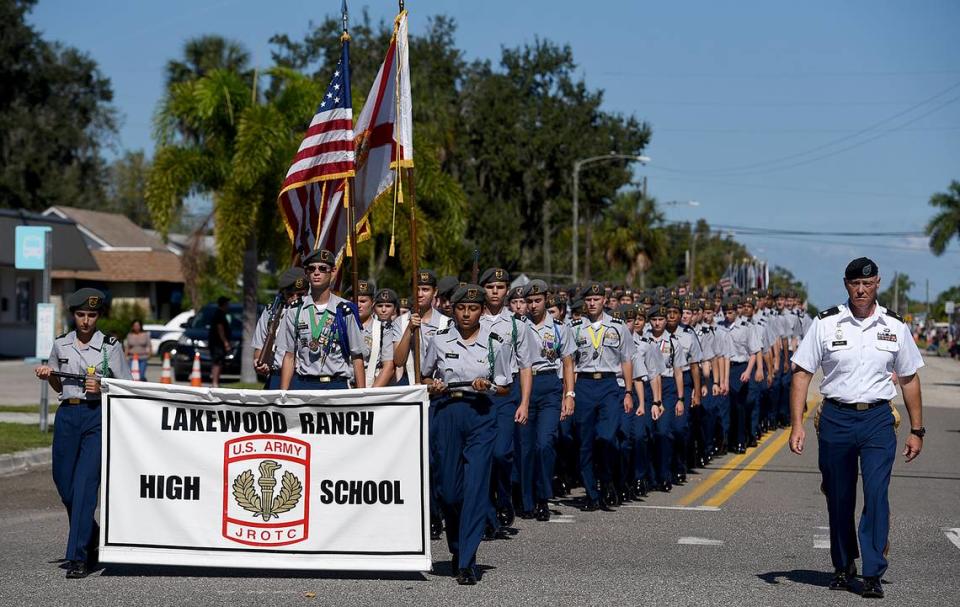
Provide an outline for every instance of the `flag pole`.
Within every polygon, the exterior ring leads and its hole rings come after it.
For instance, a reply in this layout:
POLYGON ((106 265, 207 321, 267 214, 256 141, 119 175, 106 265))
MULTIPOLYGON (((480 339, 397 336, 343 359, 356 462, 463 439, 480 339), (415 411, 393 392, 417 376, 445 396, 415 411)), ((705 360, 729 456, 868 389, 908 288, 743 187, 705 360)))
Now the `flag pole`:
MULTIPOLYGON (((410 240, 412 272, 412 279, 413 301, 417 303, 418 293, 418 279, 419 269, 416 212, 416 201, 414 169, 410 167, 402 170, 407 174, 407 183, 409 188, 410 218, 410 240)), ((414 368, 414 377, 417 383, 421 383, 420 362, 420 350, 419 327, 412 327, 411 338, 413 342, 414 368)))
MULTIPOLYGON (((348 224, 348 248, 351 259, 351 299, 355 305, 358 305, 359 280, 358 275, 358 257, 356 227, 355 204, 351 199, 355 178, 351 175, 347 180, 344 195, 344 203, 346 207, 346 220, 348 224)), ((342 0, 341 6, 342 20, 342 30, 341 41, 342 45, 348 45, 351 38, 348 29, 348 10, 346 0, 342 0)), ((350 96, 350 101, 352 106, 352 92, 347 89, 346 94, 350 96)), ((349 65, 345 65, 343 69, 349 71, 349 65)), ((349 86, 352 87, 352 83, 348 78, 349 86)))

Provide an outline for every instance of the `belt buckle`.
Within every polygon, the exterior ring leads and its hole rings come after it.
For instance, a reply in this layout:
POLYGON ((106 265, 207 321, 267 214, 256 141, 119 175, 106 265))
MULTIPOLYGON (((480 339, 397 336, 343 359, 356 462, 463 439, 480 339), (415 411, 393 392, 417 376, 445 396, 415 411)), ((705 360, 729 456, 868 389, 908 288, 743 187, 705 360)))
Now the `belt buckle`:
POLYGON ((597 380, 602 379, 602 373, 600 372, 595 372, 591 374, 592 379, 597 380))
POLYGON ((331 382, 333 378, 330 376, 318 376, 318 381, 322 383, 327 383, 331 382))
POLYGON ((456 391, 453 391, 449 393, 450 398, 454 398, 459 399, 464 397, 464 391, 460 390, 456 391))
POLYGON ((76 398, 71 398, 66 402, 73 405, 80 404, 81 400, 82 399, 76 398))
POLYGON ((869 404, 867 403, 858 402, 857 404, 856 402, 856 410, 859 411, 865 411, 869 409, 869 404))

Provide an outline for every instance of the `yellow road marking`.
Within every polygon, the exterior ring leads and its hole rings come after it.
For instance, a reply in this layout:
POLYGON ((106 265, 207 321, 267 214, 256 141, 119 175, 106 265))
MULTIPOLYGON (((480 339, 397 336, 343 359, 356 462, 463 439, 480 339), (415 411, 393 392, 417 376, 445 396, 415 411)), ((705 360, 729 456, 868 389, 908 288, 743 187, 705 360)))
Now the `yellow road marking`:
MULTIPOLYGON (((770 444, 761 451, 753 461, 751 467, 742 469, 729 483, 710 499, 706 501, 703 505, 719 507, 729 499, 737 492, 771 460, 789 440, 790 435, 789 431, 783 430, 770 444)), ((804 416, 804 423, 814 408, 809 402, 804 416)))
POLYGON ((716 469, 713 473, 693 489, 693 490, 678 501, 678 505, 687 506, 691 504, 707 493, 708 491, 738 468, 738 466, 757 453, 768 437, 764 436, 758 443, 758 447, 743 454, 736 455, 730 461, 725 463, 724 467, 716 469))

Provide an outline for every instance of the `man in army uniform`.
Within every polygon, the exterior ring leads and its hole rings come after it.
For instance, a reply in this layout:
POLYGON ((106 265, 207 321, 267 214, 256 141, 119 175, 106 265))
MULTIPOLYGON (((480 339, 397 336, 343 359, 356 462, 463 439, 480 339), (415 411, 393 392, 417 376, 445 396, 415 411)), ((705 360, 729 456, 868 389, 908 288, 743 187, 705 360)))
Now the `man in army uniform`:
POLYGON ((304 259, 304 267, 310 283, 310 292, 303 296, 300 307, 292 314, 288 314, 277 337, 277 349, 285 353, 281 370, 280 390, 344 389, 352 385, 357 388, 365 388, 365 376, 363 362, 367 352, 356 308, 350 303, 331 292, 331 275, 335 262, 334 256, 329 250, 319 249, 304 259))
POLYGON ((308 283, 303 268, 295 267, 287 270, 281 275, 278 281, 278 300, 275 305, 265 309, 261 314, 257 323, 252 341, 254 366, 256 371, 259 375, 268 377, 263 389, 269 390, 278 389, 280 384, 280 375, 284 354, 276 348, 276 335, 273 336, 273 358, 265 360, 263 364, 256 364, 260 358, 262 349, 267 341, 270 324, 274 319, 274 315, 279 315, 280 319, 277 332, 282 324, 282 319, 294 308, 299 306, 303 296, 306 292, 308 283))
POLYGON ((85 288, 77 291, 66 299, 76 329, 58 337, 54 342, 47 364, 35 369, 37 378, 48 382, 51 388, 59 394, 60 406, 57 411, 52 448, 52 472, 57 491, 68 513, 69 533, 65 558, 68 562, 66 577, 73 579, 86 577, 95 563, 95 546, 100 534, 94 516, 97 503, 101 468, 101 379, 111 377, 128 380, 132 378, 122 346, 115 337, 105 335, 95 327, 101 313, 106 308, 104 294, 96 289, 85 288), (59 373, 69 373, 72 377, 62 377, 59 373))

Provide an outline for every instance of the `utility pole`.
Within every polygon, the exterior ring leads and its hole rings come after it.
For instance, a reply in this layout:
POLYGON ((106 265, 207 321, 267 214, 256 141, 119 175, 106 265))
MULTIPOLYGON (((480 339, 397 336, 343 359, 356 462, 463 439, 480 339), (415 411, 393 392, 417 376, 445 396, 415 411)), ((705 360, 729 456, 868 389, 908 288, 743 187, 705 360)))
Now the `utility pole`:
POLYGON ((893 304, 894 312, 899 314, 899 287, 898 272, 895 272, 894 277, 894 300, 893 304))

